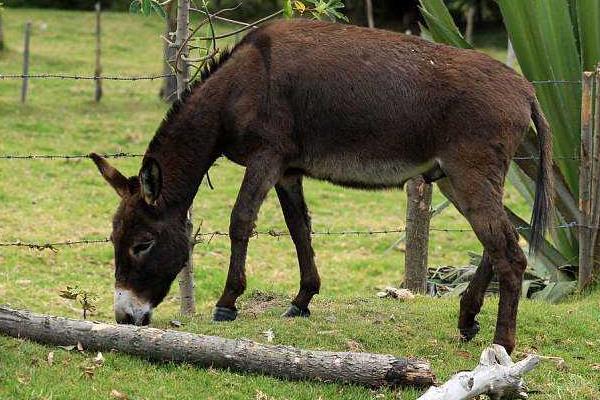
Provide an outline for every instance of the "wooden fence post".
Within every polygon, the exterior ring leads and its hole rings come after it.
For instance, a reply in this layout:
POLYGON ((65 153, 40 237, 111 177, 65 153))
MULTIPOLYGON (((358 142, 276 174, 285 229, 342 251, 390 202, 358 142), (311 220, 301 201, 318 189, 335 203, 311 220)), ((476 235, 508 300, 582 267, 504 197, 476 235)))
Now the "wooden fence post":
POLYGON ((579 181, 579 192, 580 224, 578 232, 579 242, 579 289, 583 290, 592 282, 592 253, 593 247, 591 242, 592 236, 591 203, 590 199, 591 195, 592 147, 592 114, 593 72, 584 72, 582 78, 582 98, 581 121, 581 155, 579 181))
POLYGON ((515 63, 516 59, 516 55, 514 51, 514 48, 510 39, 508 39, 506 65, 510 67, 510 68, 514 68, 515 63))
POLYGON ((405 287, 416 293, 425 293, 427 289, 428 244, 429 235, 430 213, 432 194, 432 185, 425 182, 423 178, 420 176, 407 181, 406 191, 408 199, 407 204, 406 227, 405 275, 405 287))
POLYGON ((372 0, 365 0, 366 13, 367 17, 368 25, 369 28, 373 28, 375 27, 374 20, 373 9, 372 0))
POLYGON ((591 247, 592 257, 591 261, 592 265, 592 279, 596 281, 600 281, 600 247, 597 243, 598 239, 598 233, 600 225, 600 61, 597 65, 595 73, 595 95, 594 120, 593 161, 594 163, 592 171, 593 176, 592 185, 592 225, 593 227, 592 232, 591 247))
POLYGON ((29 62, 30 44, 31 22, 27 22, 25 26, 24 37, 24 44, 23 67, 23 73, 24 77, 22 83, 21 98, 21 102, 25 103, 27 95, 28 85, 29 62))
MULTIPOLYGON (((189 82, 189 66, 187 60, 189 50, 185 40, 188 36, 190 0, 178 0, 177 17, 176 42, 176 47, 180 55, 176 61, 177 95, 180 100, 183 93, 187 90, 189 82)), ((193 275, 193 247, 192 242, 193 238, 192 207, 189 208, 187 225, 190 238, 190 250, 188 259, 186 264, 179 275, 179 282, 181 298, 181 313, 184 315, 193 315, 195 311, 194 282, 193 275)))
POLYGON ((177 49, 172 45, 171 41, 173 40, 171 35, 175 33, 177 28, 176 10, 176 4, 172 1, 165 6, 167 17, 165 20, 165 37, 170 40, 164 43, 164 66, 163 70, 165 75, 169 75, 164 78, 160 91, 160 95, 163 100, 170 103, 174 102, 177 98, 177 81, 176 77, 171 75, 173 69, 171 65, 175 60, 177 49))
MULTIPOLYGON (((96 57, 95 62, 95 71, 94 75, 96 78, 100 77, 102 73, 101 60, 101 3, 99 2, 95 3, 96 24, 96 29, 95 33, 96 39, 96 49, 95 53, 96 57)), ((95 102, 99 102, 102 96, 102 79, 95 79, 95 97, 94 95, 95 102)))
POLYGON ((2 10, 0 10, 0 51, 4 50, 5 46, 4 41, 4 36, 3 21, 2 17, 3 18, 2 10))

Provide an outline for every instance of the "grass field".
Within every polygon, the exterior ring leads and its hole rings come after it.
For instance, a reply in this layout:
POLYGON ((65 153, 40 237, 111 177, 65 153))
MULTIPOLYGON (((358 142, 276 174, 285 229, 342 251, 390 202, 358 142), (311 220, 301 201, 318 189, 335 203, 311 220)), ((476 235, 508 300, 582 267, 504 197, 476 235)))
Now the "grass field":
MULTIPOLYGON (((166 327, 171 319, 182 319, 185 331, 265 341, 264 330, 273 329, 276 343, 316 349, 347 350, 357 344, 366 351, 427 357, 441 380, 459 370, 473 368, 482 349, 491 342, 498 300, 490 297, 481 315, 482 332, 471 344, 461 344, 456 339, 457 300, 419 297, 408 303, 377 299, 377 288, 402 282, 404 253, 396 250, 386 251, 397 238, 394 234, 356 237, 317 236, 313 240, 323 284, 321 293, 313 302, 311 319, 283 320, 279 316, 297 290, 299 276, 293 246, 288 238, 260 237, 251 241, 247 265, 249 290, 240 301, 241 315, 234 323, 216 324, 210 322, 211 309, 225 282, 229 248, 227 239, 218 237, 197 246, 194 254, 198 316, 190 319, 180 317, 177 285, 156 312, 152 326, 166 327)), ((418 391, 411 390, 373 392, 364 388, 324 383, 293 383, 260 376, 200 369, 187 365, 157 364, 115 353, 104 354, 106 361, 89 379, 83 372, 93 354, 72 352, 0 336, 0 399, 108 399, 112 390, 127 394, 130 399, 325 399, 418 398, 418 391), (50 351, 54 352, 53 366, 46 361, 50 351)), ((160 82, 104 82, 104 97, 99 105, 94 103, 92 81, 31 80, 28 104, 19 104, 20 81, 0 80, 0 153, 32 153, 143 152, 168 106, 157 97, 160 82)), ((118 201, 90 161, 0 160, 0 242, 25 241, 42 242, 84 238, 105 238, 110 232, 110 219, 118 201)), ((600 371, 592 367, 600 362, 600 292, 584 298, 573 297, 558 306, 525 300, 520 308, 517 352, 536 351, 543 355, 564 357, 568 369, 559 371, 553 363, 545 362, 528 377, 533 399, 600 399, 600 371)), ((111 245, 101 245, 61 248, 59 252, 0 248, 0 302, 40 312, 78 318, 81 313, 77 306, 59 296, 59 290, 75 284, 100 296, 94 319, 112 322, 113 266, 111 245)), ((21 72, 22 26, 27 19, 33 21, 31 72, 93 73, 94 57, 93 14, 87 13, 8 9, 4 16, 8 50, 0 54, 0 74, 21 72)), ((315 230, 373 230, 404 227, 405 195, 400 191, 368 192, 345 190, 322 182, 308 181, 305 188, 315 230)), ((104 15, 103 62, 105 75, 135 75, 161 72, 161 20, 109 13, 104 15)), ((215 192, 203 185, 195 202, 195 222, 206 231, 227 231, 228 219, 243 170, 223 159, 211 172, 215 192)), ((481 251, 472 233, 431 232, 430 265, 464 265, 468 260, 467 251, 481 251)), ((258 230, 286 229, 275 195, 271 194, 260 212, 258 230)), ((433 220, 434 227, 468 228, 466 221, 452 208, 433 220)), ((505 200, 528 219, 529 208, 510 187, 505 200)), ((125 159, 114 162, 124 173, 137 174, 140 159, 125 159)), ((500 48, 487 48, 495 57, 503 56, 500 48)), ((443 201, 436 192, 434 204, 443 201)))

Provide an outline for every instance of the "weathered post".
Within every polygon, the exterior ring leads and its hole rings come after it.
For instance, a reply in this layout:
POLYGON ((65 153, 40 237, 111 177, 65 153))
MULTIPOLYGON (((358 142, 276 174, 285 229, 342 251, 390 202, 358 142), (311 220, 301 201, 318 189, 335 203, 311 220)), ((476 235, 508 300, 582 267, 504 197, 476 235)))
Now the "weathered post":
POLYGON ((599 237, 598 233, 600 224, 600 61, 597 65, 595 73, 595 97, 593 139, 593 153, 592 176, 592 195, 591 218, 593 228, 591 229, 592 275, 592 279, 596 281, 600 279, 600 261, 598 258, 600 255, 600 246, 597 242, 599 237))
POLYGON ((406 191, 408 199, 407 204, 406 227, 405 275, 405 287, 416 293, 425 293, 427 289, 428 244, 432 190, 431 184, 426 183, 423 178, 420 176, 407 181, 406 191))
POLYGON ((592 281, 592 228, 590 200, 591 194, 591 177, 592 131, 593 127, 592 120, 592 110, 593 72, 584 72, 582 79, 582 98, 581 121, 581 135, 579 187, 579 199, 580 217, 578 234, 579 238, 579 289, 583 291, 592 281))
POLYGON ((374 28, 375 26, 374 22, 373 9, 372 0, 365 0, 365 4, 367 17, 368 25, 369 28, 374 28))
POLYGON ((0 10, 0 51, 4 50, 5 45, 4 42, 4 36, 3 23, 2 16, 3 18, 2 10, 0 10))
POLYGON ((25 104, 26 100, 28 87, 29 59, 30 45, 31 22, 27 22, 25 26, 24 37, 24 42, 23 65, 23 77, 21 95, 21 102, 25 104))
POLYGON ((466 24, 465 33, 465 40, 472 45, 473 41, 473 36, 475 21, 475 17, 477 10, 475 4, 471 4, 468 8, 465 13, 466 24))
POLYGON ((175 3, 172 1, 165 6, 167 17, 165 20, 165 37, 170 40, 164 42, 164 66, 163 70, 165 75, 169 75, 164 78, 160 91, 160 95, 164 101, 171 102, 177 99, 177 79, 172 74, 173 69, 170 63, 175 62, 177 48, 171 43, 172 39, 171 35, 176 32, 177 26, 176 10, 175 3))
POLYGON ((95 102, 99 102, 102 96, 102 82, 100 78, 102 73, 101 60, 101 3, 97 2, 95 5, 96 23, 96 29, 95 34, 96 38, 95 65, 95 69, 94 76, 96 77, 95 82, 95 97, 94 95, 95 102))
MULTIPOLYGON (((189 68, 187 60, 189 50, 186 41, 188 36, 190 0, 178 0, 177 17, 177 24, 175 44, 179 55, 176 60, 177 97, 180 99, 184 92, 187 90, 189 82, 189 68)), ((179 275, 179 282, 181 298, 181 313, 184 315, 191 315, 195 313, 194 281, 193 276, 193 247, 192 243, 193 239, 192 208, 190 207, 188 214, 188 219, 187 223, 190 240, 190 250, 188 260, 186 264, 179 275)))
POLYGON ((507 50, 507 54, 506 65, 510 67, 510 68, 514 68, 515 63, 516 59, 516 55, 514 51, 514 48, 510 39, 508 39, 507 50))

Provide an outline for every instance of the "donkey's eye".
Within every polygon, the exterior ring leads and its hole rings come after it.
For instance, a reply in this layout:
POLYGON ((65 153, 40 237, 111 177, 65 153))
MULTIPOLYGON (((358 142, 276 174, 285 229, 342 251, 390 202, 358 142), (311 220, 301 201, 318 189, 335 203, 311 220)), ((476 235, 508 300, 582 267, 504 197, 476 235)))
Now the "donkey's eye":
POLYGON ((150 241, 146 241, 138 243, 132 246, 130 251, 133 256, 138 257, 143 255, 147 253, 153 246, 155 242, 154 240, 148 240, 150 241))

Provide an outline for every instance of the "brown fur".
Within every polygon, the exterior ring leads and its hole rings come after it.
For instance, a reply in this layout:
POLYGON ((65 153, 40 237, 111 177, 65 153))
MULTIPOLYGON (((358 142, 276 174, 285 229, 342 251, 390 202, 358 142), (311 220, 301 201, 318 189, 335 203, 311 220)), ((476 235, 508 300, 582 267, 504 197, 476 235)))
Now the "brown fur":
POLYGON ((320 285, 311 245, 310 222, 302 191, 303 175, 347 186, 371 189, 401 187, 407 179, 419 175, 439 182, 440 187, 470 223, 485 249, 484 261, 461 303, 459 329, 468 340, 479 330, 475 320, 493 269, 500 279, 500 304, 495 340, 511 351, 515 344, 516 314, 526 259, 518 244, 518 236, 502 208, 503 186, 509 164, 533 116, 539 132, 542 159, 534 219, 537 236, 542 235, 550 205, 550 180, 551 138, 531 85, 515 72, 482 53, 431 43, 416 37, 332 23, 298 20, 275 22, 250 32, 222 61, 211 66, 212 71, 168 114, 148 148, 139 179, 128 180, 129 187, 116 215, 113 236, 116 254, 116 282, 159 304, 182 265, 189 245, 185 233, 185 214, 210 166, 222 155, 247 168, 230 222, 231 254, 230 267, 225 289, 217 304, 220 310, 235 310, 235 301, 245 288, 245 254, 260 205, 269 190, 275 187, 297 252, 301 273, 300 291, 292 303, 302 315, 308 314, 308 304, 320 285), (148 236, 155 238, 156 245, 143 259, 132 258, 130 248, 148 236))

